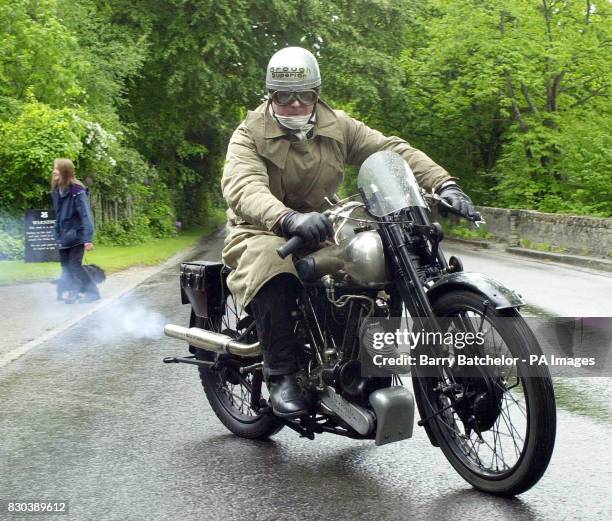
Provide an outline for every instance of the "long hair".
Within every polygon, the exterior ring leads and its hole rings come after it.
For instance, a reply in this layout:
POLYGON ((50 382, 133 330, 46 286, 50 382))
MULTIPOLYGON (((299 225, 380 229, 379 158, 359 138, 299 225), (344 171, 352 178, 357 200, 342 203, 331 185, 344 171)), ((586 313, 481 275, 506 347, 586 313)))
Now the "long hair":
POLYGON ((56 169, 60 172, 58 177, 52 174, 52 179, 51 184, 53 189, 58 188, 65 191, 71 184, 76 184, 84 186, 75 176, 75 168, 73 163, 70 159, 62 158, 54 159, 54 170, 56 169))

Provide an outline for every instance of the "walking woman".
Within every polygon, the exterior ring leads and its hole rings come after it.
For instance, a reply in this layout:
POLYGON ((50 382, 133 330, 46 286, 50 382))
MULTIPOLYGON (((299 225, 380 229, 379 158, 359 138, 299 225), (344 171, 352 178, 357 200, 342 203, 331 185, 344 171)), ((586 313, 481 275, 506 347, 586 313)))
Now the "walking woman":
POLYGON ((67 293, 64 301, 69 304, 76 302, 92 302, 101 298, 98 289, 81 264, 85 251, 93 250, 93 242, 94 222, 88 198, 88 191, 85 187, 75 176, 75 168, 71 160, 61 158, 55 160, 52 178, 52 196, 54 209, 56 214, 55 237, 59 245, 60 259, 62 270, 61 280, 67 293))

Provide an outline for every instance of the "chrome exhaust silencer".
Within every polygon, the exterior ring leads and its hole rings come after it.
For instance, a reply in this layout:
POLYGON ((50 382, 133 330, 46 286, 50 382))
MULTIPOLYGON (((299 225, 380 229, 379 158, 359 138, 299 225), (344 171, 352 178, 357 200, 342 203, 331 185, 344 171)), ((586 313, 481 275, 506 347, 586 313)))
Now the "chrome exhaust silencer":
POLYGON ((191 345, 209 351, 217 353, 228 353, 239 356, 246 357, 256 357, 261 355, 261 351, 259 342, 248 344, 236 341, 227 335, 193 327, 188 328, 172 324, 167 324, 164 328, 164 335, 186 341, 191 345))

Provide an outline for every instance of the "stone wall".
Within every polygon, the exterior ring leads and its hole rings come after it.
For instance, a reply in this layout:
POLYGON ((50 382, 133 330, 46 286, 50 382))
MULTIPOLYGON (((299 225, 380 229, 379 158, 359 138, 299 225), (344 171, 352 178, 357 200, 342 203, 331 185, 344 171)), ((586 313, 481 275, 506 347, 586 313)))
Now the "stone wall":
POLYGON ((487 207, 477 207, 487 222, 485 229, 498 238, 513 246, 537 247, 543 249, 547 247, 552 251, 559 251, 581 255, 586 255, 610 259, 612 255, 612 218, 599 218, 559 214, 551 214, 528 210, 515 210, 487 207))
POLYGON ((502 208, 484 207, 478 207, 478 210, 483 214, 486 224, 482 227, 496 237, 508 242, 512 231, 510 216, 510 211, 502 208))

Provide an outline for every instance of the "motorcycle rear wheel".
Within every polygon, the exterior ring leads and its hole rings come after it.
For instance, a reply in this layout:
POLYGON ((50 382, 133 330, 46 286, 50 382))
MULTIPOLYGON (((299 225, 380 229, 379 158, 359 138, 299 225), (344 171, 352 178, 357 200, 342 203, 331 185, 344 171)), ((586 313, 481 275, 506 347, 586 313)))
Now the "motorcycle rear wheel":
MULTIPOLYGON (((239 374, 238 367, 250 365, 262 360, 258 358, 244 359, 230 355, 221 355, 193 347, 190 348, 198 360, 219 361, 220 356, 225 357, 220 370, 208 367, 198 367, 201 383, 208 401, 215 414, 227 429, 237 436, 250 439, 266 439, 280 431, 284 424, 270 412, 261 413, 258 408, 253 408, 251 402, 251 391, 263 393, 266 387, 261 380, 261 373, 252 372, 244 374, 239 374)), ((238 337, 242 331, 238 321, 245 316, 239 307, 235 306, 230 294, 227 299, 224 314, 206 319, 197 318, 192 311, 189 327, 197 327, 238 337)))
MULTIPOLYGON (((428 423, 431 432, 445 456, 457 472, 476 489, 496 495, 508 497, 523 493, 536 484, 545 472, 553 452, 556 429, 556 414, 554 393, 550 374, 546 366, 529 367, 530 374, 526 377, 521 366, 517 366, 512 376, 513 369, 495 369, 490 373, 488 395, 479 391, 470 394, 480 396, 481 404, 488 398, 485 407, 491 406, 493 414, 476 429, 472 430, 476 409, 452 404, 454 400, 440 390, 451 383, 465 386, 463 393, 467 395, 467 385, 453 375, 453 369, 444 369, 438 377, 413 378, 415 394, 423 418, 434 416, 428 423)), ((442 295, 431 304, 436 316, 452 318, 447 322, 464 331, 473 331, 473 323, 479 323, 486 332, 487 346, 492 345, 497 356, 504 354, 526 360, 530 354, 542 354, 541 348, 531 330, 516 309, 497 310, 487 306, 485 297, 470 291, 456 290, 442 295)), ((478 378, 464 379, 463 382, 479 385, 478 378)))

